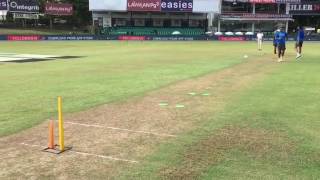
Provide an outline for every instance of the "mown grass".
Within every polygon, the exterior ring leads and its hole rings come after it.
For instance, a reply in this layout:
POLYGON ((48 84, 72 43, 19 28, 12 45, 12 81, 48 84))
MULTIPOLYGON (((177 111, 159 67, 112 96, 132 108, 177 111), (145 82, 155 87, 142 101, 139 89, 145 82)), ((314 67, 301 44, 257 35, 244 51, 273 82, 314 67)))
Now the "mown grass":
POLYGON ((160 146, 156 152, 148 157, 142 165, 131 169, 122 175, 123 180, 131 177, 139 179, 172 179, 172 174, 162 173, 165 169, 174 174, 174 170, 185 167, 187 162, 195 165, 190 168, 190 176, 184 176, 185 179, 193 179, 192 173, 198 173, 198 179, 320 179, 320 160, 319 156, 320 144, 319 119, 320 95, 319 52, 314 50, 319 48, 320 44, 306 44, 305 49, 305 55, 300 63, 292 60, 282 64, 272 73, 247 91, 237 93, 228 103, 227 107, 221 112, 203 120, 204 123, 194 130, 160 146), (227 141, 218 142, 218 157, 216 150, 211 153, 203 153, 209 157, 202 157, 201 148, 199 150, 199 142, 212 139, 216 140, 217 132, 223 130, 226 126, 249 129, 255 132, 268 132, 265 137, 251 135, 245 143, 241 143, 241 138, 232 140, 236 145, 221 149, 227 141), (190 155, 195 156, 194 161, 190 161, 190 155), (252 149, 252 146, 256 143, 257 147, 252 149), (254 139, 251 145, 250 138, 254 139), (206 163, 205 167, 200 163, 206 163))
MULTIPOLYGON (((128 98, 136 96, 142 96, 149 91, 166 86, 171 83, 213 72, 243 62, 243 55, 248 54, 250 58, 258 57, 254 43, 185 42, 37 42, 5 42, 0 44, 1 53, 25 53, 71 55, 84 56, 78 59, 19 64, 0 63, 0 81, 1 87, 0 100, 0 136, 12 134, 40 123, 47 118, 55 116, 56 98, 59 94, 64 97, 64 112, 75 112, 106 103, 124 101, 128 98)), ((305 44, 305 55, 301 62, 292 61, 281 64, 268 76, 247 91, 239 92, 232 98, 228 99, 227 106, 223 111, 206 118, 194 131, 186 133, 167 143, 163 144, 152 154, 134 168, 130 168, 120 176, 126 179, 159 179, 163 178, 162 170, 178 169, 184 165, 186 155, 201 153, 202 149, 197 147, 204 141, 217 140, 216 136, 219 131, 227 126, 248 129, 253 132, 264 132, 255 138, 255 144, 261 138, 262 146, 266 147, 267 151, 259 151, 251 150, 250 140, 236 146, 228 146, 219 152, 221 156, 217 160, 208 153, 204 154, 209 157, 194 158, 201 161, 195 163, 194 169, 200 179, 319 179, 320 153, 319 112, 320 102, 320 78, 318 56, 319 44, 305 44), (196 166, 203 161, 207 166, 196 166), (260 136, 266 133, 266 140, 260 136)), ((272 52, 270 46, 265 52, 272 52)), ((287 49, 293 57, 292 49, 287 49)))
MULTIPOLYGON (((0 47, 0 53, 54 54, 59 55, 82 56, 82 58, 70 60, 62 60, 19 64, 13 63, 0 63, 0 81, 1 87, 0 100, 0 136, 8 135, 32 127, 50 117, 55 117, 56 105, 56 96, 62 96, 64 101, 64 109, 66 113, 79 111, 102 104, 124 100, 129 97, 142 95, 147 92, 181 80, 198 76, 243 62, 243 50, 253 46, 253 44, 245 44, 229 43, 225 44, 209 42, 124 42, 1 42, 0 47), (227 46, 233 53, 226 52, 227 46)), ((253 49, 247 53, 254 53, 253 49)))

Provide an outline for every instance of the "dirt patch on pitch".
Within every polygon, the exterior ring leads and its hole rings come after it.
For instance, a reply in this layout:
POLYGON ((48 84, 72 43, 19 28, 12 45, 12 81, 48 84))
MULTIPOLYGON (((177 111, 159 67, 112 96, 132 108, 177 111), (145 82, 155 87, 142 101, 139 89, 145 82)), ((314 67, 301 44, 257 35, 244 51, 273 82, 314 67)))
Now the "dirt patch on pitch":
POLYGON ((182 161, 175 167, 169 167, 162 170, 161 169, 160 176, 165 179, 198 179, 203 171, 204 171, 209 167, 219 163, 224 160, 227 153, 233 150, 238 150, 249 155, 253 158, 261 158, 271 156, 277 156, 278 160, 286 158, 296 150, 295 143, 291 142, 287 136, 278 132, 268 131, 264 129, 255 129, 244 127, 239 127, 229 126, 218 130, 212 135, 201 140, 192 146, 184 153, 182 161))
POLYGON ((108 177, 116 177, 118 172, 134 165, 125 161, 114 160, 101 158, 102 156, 141 162, 146 156, 154 151, 159 144, 169 140, 180 134, 193 129, 210 115, 223 109, 225 105, 235 93, 245 89, 275 68, 276 64, 268 60, 259 59, 254 61, 249 61, 224 70, 193 79, 182 81, 149 93, 144 96, 131 99, 124 102, 108 104, 81 112, 67 115, 65 127, 66 145, 72 146, 74 151, 85 152, 99 156, 84 155, 68 152, 59 156, 49 155, 40 151, 42 147, 47 145, 47 122, 16 135, 0 139, 0 160, 0 177, 6 178, 10 177, 19 178, 33 178, 38 179, 52 177, 59 179, 86 179, 90 178, 101 179, 108 177), (168 106, 159 106, 160 102, 166 102, 168 106), (20 144, 25 143, 38 146, 31 147, 20 144), (185 106, 177 109, 177 104, 185 106), (189 92, 197 92, 190 96, 189 92), (165 134, 174 136, 161 136, 165 134), (86 126, 80 124, 91 125, 86 126))

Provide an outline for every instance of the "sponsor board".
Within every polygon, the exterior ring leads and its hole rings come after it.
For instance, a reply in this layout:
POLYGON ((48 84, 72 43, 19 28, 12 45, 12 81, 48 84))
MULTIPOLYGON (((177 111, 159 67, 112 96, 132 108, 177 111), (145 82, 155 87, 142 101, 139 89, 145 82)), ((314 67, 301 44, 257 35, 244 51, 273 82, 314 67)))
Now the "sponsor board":
POLYGON ((142 11, 157 12, 161 11, 161 0, 128 0, 127 5, 128 12, 129 11, 142 11))
POLYGON ((37 41, 42 40, 42 36, 38 35, 8 35, 7 38, 8 41, 37 41))
POLYGON ((221 12, 221 1, 217 0, 194 0, 193 3, 193 12, 206 13, 206 12, 219 13, 221 12))
POLYGON ((0 35, 0 41, 4 41, 7 40, 7 36, 5 35, 0 35))
MULTIPOLYGON (((127 40, 127 41, 131 40, 142 41, 146 40, 161 41, 213 41, 217 40, 222 41, 254 41, 256 40, 255 36, 209 36, 205 35, 199 36, 133 36, 119 35, 121 36, 116 35, 110 36, 88 35, 0 35, 0 40, 17 41, 37 41, 41 40, 54 41, 69 41, 73 40, 73 41, 96 40, 127 40)), ((310 35, 305 38, 306 41, 320 41, 320 35, 310 35)), ((266 36, 263 40, 269 41, 273 41, 273 36, 266 36)), ((295 36, 290 36, 287 41, 295 41, 295 36)))
POLYGON ((13 18, 16 19, 39 19, 39 14, 29 14, 17 13, 13 13, 13 18))
POLYGON ((126 40, 141 41, 148 40, 150 39, 145 36, 120 36, 119 35, 118 40, 126 40))
POLYGON ((152 40, 157 41, 192 41, 196 39, 193 37, 153 37, 152 40))
POLYGON ((218 39, 220 41, 244 41, 247 39, 244 37, 233 37, 219 36, 218 39))
POLYGON ((0 0, 0 10, 8 10, 7 1, 8 0, 0 0))
POLYGON ((193 8, 193 0, 162 0, 161 5, 161 11, 166 12, 192 12, 193 8))
POLYGON ((302 1, 300 0, 249 0, 250 3, 257 3, 264 4, 268 4, 273 3, 271 4, 278 3, 284 4, 289 3, 299 3, 302 1))
POLYGON ((306 15, 310 14, 308 15, 320 14, 320 3, 309 3, 305 4, 290 4, 289 9, 290 14, 299 15, 306 15))
POLYGON ((45 14, 54 15, 60 15, 69 16, 73 15, 73 5, 71 4, 50 3, 46 3, 45 6, 45 14))
POLYGON ((48 35, 43 37, 44 40, 55 41, 73 40, 96 40, 96 36, 90 35, 74 35, 76 36, 68 35, 65 36, 61 35, 48 35))
POLYGON ((268 20, 272 19, 279 20, 292 20, 292 15, 290 14, 257 14, 245 13, 241 14, 229 13, 223 13, 220 17, 225 20, 236 20, 240 19, 245 20, 264 20, 264 19, 268 20))
MULTIPOLYGON (((275 3, 279 4, 294 3, 300 3, 304 1, 307 1, 305 0, 237 0, 237 2, 253 3, 262 4, 277 4, 275 3)), ((224 0, 222 1, 231 2, 235 2, 235 0, 224 0)))
POLYGON ((127 0, 89 0, 89 10, 92 11, 107 11, 105 10, 114 11, 127 11, 127 0))
POLYGON ((9 4, 9 11, 12 12, 30 13, 38 13, 39 11, 39 5, 37 0, 8 0, 9 4))

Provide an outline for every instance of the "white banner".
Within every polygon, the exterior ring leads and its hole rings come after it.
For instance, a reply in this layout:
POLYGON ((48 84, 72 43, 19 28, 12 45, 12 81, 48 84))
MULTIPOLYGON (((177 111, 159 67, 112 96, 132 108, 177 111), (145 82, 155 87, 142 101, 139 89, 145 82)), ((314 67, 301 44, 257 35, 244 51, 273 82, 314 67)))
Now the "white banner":
POLYGON ((210 12, 215 13, 220 13, 221 0, 193 0, 193 12, 206 13, 210 12))
POLYGON ((16 19, 39 19, 39 14, 27 14, 13 13, 13 18, 16 19))
POLYGON ((127 0, 89 0, 89 10, 92 11, 127 11, 127 0))

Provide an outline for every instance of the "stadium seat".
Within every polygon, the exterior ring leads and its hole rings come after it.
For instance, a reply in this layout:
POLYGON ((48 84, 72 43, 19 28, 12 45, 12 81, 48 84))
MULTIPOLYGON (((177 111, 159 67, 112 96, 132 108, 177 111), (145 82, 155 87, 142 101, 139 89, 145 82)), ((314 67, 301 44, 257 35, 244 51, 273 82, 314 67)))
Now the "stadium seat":
POLYGON ((102 34, 107 35, 136 35, 140 36, 145 35, 157 35, 168 36, 172 35, 173 32, 177 31, 181 33, 181 35, 190 36, 204 35, 205 33, 204 29, 198 28, 165 28, 147 27, 119 27, 115 28, 104 28, 101 32, 102 34))

